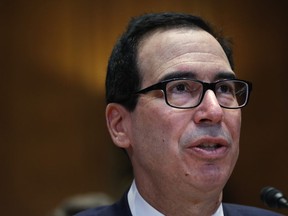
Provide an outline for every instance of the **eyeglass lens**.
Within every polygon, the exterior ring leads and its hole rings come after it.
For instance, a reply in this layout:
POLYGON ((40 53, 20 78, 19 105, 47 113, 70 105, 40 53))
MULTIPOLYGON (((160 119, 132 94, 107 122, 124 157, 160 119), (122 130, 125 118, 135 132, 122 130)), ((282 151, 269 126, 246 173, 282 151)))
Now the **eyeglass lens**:
POLYGON ((166 88, 166 100, 168 104, 174 107, 183 108, 189 108, 197 106, 201 101, 204 96, 206 89, 212 89, 215 94, 219 104, 223 107, 232 108, 238 108, 244 106, 247 101, 248 95, 248 85, 244 81, 236 80, 224 80, 209 84, 193 80, 186 80, 174 80, 167 83, 166 88))

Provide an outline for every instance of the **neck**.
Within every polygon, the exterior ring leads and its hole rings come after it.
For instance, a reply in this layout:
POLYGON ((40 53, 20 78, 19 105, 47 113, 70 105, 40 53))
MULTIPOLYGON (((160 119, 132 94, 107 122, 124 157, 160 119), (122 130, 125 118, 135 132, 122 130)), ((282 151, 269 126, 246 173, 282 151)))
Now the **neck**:
MULTIPOLYGON (((163 190, 163 188, 159 187, 153 187, 153 185, 145 186, 137 184, 136 180, 136 185, 139 192, 144 199, 154 208, 166 216, 175 216, 173 215, 182 216, 210 216, 217 211, 221 203, 222 197, 222 192, 217 192, 219 193, 213 192, 205 193, 205 195, 198 196, 196 192, 189 194, 183 193, 177 188, 174 190, 168 187, 167 190, 163 190)), ((203 194, 202 192, 198 194, 203 194)))

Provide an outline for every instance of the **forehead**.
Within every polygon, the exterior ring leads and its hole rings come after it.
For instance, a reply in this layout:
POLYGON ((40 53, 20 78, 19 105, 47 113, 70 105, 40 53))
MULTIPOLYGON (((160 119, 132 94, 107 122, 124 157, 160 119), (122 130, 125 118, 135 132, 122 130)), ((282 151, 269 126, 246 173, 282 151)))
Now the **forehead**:
POLYGON ((138 63, 140 74, 142 78, 142 85, 155 83, 162 79, 170 73, 183 72, 192 74, 195 78, 203 80, 210 80, 218 74, 216 73, 233 73, 226 55, 224 51, 216 39, 208 33, 200 29, 180 28, 182 29, 158 30, 146 36, 140 43, 138 49, 138 63))

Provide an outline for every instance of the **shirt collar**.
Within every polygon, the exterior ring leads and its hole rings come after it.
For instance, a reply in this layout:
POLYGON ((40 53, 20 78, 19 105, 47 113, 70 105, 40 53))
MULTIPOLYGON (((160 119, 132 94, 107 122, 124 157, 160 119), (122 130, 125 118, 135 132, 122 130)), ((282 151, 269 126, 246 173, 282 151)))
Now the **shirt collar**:
POLYGON ((131 212, 133 216, 148 216, 146 215, 153 216, 164 216, 163 214, 158 211, 145 201, 143 197, 140 194, 136 186, 135 181, 133 181, 133 182, 128 193, 128 201, 131 212))
MULTIPOLYGON (((129 191, 128 194, 128 202, 131 212, 133 216, 148 216, 146 215, 153 216, 165 216, 150 205, 150 204, 146 202, 142 196, 140 194, 136 186, 135 181, 133 181, 129 191)), ((221 204, 217 210, 212 216, 224 216, 222 204, 221 204)))

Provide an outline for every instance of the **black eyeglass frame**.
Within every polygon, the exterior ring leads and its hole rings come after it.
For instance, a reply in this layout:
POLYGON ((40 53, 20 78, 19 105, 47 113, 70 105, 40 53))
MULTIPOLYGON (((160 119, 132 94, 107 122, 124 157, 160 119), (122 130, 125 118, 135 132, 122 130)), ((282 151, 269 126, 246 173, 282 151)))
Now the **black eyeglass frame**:
POLYGON ((174 79, 170 79, 162 81, 135 92, 134 95, 141 94, 145 94, 151 91, 156 90, 160 90, 164 93, 165 99, 166 104, 172 107, 180 109, 189 109, 194 108, 200 105, 204 97, 207 90, 212 90, 215 95, 215 91, 216 85, 222 82, 230 81, 234 81, 241 82, 245 84, 247 88, 247 93, 245 102, 241 105, 236 107, 227 107, 220 104, 219 104, 222 108, 231 109, 237 109, 245 107, 248 103, 251 91, 252 91, 252 83, 248 81, 239 79, 225 79, 219 80, 215 82, 210 83, 204 82, 203 81, 189 78, 172 78, 174 79), (175 106, 169 103, 167 98, 166 87, 169 82, 173 81, 177 81, 178 80, 189 80, 200 83, 202 84, 203 88, 201 97, 196 105, 189 107, 181 107, 175 106))

